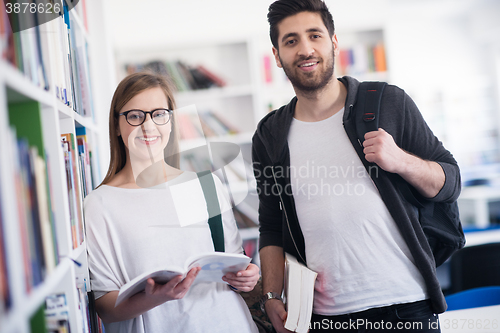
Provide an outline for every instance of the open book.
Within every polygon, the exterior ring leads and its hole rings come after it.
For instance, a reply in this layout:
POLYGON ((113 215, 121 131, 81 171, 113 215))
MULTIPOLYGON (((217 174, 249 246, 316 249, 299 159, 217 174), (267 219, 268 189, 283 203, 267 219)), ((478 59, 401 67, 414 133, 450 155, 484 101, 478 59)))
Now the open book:
POLYGON ((134 295, 145 290, 146 283, 147 279, 152 278, 159 284, 164 284, 176 276, 181 275, 185 277, 191 268, 199 266, 201 269, 196 278, 195 282, 219 282, 226 283, 221 279, 225 274, 230 272, 235 273, 247 268, 251 260, 251 258, 241 254, 218 252, 209 253, 193 256, 187 259, 184 267, 166 267, 146 272, 138 276, 121 287, 115 305, 115 307, 125 300, 134 295))
POLYGON ((312 314, 314 291, 315 281, 318 274, 301 263, 299 263, 295 257, 287 253, 285 254, 285 302, 287 310, 287 318, 284 327, 289 330, 300 333, 304 333, 308 332, 312 314))

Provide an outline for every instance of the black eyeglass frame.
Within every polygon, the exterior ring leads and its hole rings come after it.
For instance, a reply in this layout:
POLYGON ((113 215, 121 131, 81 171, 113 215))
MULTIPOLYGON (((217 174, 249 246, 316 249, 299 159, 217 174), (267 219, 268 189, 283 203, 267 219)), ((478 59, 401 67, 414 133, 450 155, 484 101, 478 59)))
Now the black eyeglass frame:
POLYGON ((142 125, 145 121, 147 117, 147 114, 149 114, 151 119, 155 124, 160 126, 168 124, 172 118, 173 110, 168 109, 164 108, 159 108, 151 111, 142 111, 144 110, 135 109, 129 110, 118 114, 119 116, 124 115, 126 120, 129 125, 134 126, 138 126, 142 125), (166 110, 169 115, 169 117, 168 121, 163 124, 159 124, 155 122, 153 115, 154 111, 155 112, 159 110, 164 110, 165 112, 166 110), (127 116, 130 112, 134 112, 132 111, 138 111, 143 113, 144 115, 143 121, 139 124, 135 125, 130 123, 127 116))

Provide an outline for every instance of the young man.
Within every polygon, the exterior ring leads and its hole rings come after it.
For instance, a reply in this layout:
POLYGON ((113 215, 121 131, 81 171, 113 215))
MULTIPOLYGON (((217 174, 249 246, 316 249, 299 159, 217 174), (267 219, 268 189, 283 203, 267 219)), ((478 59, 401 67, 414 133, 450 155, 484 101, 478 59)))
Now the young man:
POLYGON ((362 146, 358 141, 352 112, 359 82, 351 77, 335 78, 334 57, 338 55, 338 45, 331 14, 322 0, 278 0, 269 7, 270 34, 277 66, 283 68, 297 95, 290 103, 268 114, 259 124, 253 139, 253 158, 259 196, 260 252, 264 292, 263 305, 277 332, 285 332, 286 309, 279 297, 283 287, 284 252, 289 253, 318 273, 310 332, 344 329, 353 332, 363 331, 405 330, 412 332, 439 332, 437 313, 445 312, 446 304, 437 279, 434 259, 413 207, 401 198, 391 179, 397 174, 413 186, 422 198, 435 201, 455 201, 461 189, 459 169, 455 160, 429 129, 413 101, 399 87, 387 85, 381 102, 380 129, 366 134, 362 146), (369 170, 363 166, 363 159, 376 164, 369 170))

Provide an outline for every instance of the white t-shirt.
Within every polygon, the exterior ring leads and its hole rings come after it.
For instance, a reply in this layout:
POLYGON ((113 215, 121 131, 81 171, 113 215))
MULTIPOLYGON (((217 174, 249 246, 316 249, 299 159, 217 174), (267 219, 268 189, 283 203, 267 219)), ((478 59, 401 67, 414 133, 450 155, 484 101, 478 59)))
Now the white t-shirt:
MULTIPOLYGON (((111 291, 118 290, 123 285, 143 272, 168 265, 183 266, 185 260, 192 255, 214 251, 210 230, 207 222, 208 214, 202 189, 196 174, 191 172, 185 172, 175 179, 155 188, 135 189, 118 188, 104 185, 95 190, 86 197, 84 205, 91 283, 97 298, 111 291)), ((169 301, 133 319, 104 325, 107 333, 121 332, 142 333, 147 332, 258 332, 249 311, 241 296, 233 291, 224 283, 195 282, 185 296, 179 300, 169 301)), ((232 212, 219 179, 214 177, 222 213, 226 252, 242 253, 242 242, 232 212)))
MULTIPOLYGON (((308 267, 318 273, 315 289, 314 312, 325 315, 336 315, 360 311, 370 308, 426 299, 425 284, 405 241, 376 188, 349 140, 342 125, 343 109, 330 118, 316 122, 305 122, 293 119, 288 138, 290 152, 291 182, 299 223, 305 239, 305 248, 308 267)), ((372 169, 372 177, 376 177, 376 169, 372 169)))

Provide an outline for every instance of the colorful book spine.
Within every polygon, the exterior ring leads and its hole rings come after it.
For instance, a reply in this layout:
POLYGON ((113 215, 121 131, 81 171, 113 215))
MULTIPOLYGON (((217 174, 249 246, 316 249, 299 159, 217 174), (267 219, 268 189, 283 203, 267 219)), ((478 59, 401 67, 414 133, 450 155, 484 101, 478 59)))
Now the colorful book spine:
POLYGON ((64 148, 66 168, 67 168, 67 175, 69 172, 69 178, 67 179, 68 185, 68 193, 71 203, 70 209, 73 209, 74 224, 72 224, 73 246, 75 248, 79 246, 83 241, 84 237, 83 232, 83 211, 82 207, 83 193, 80 180, 80 175, 78 171, 78 156, 77 149, 73 133, 61 134, 61 139, 63 143, 66 142, 64 148))
POLYGON ((205 89, 213 87, 223 87, 227 85, 226 80, 213 71, 202 65, 195 66, 191 66, 181 61, 152 61, 145 64, 130 64, 124 65, 128 74, 144 70, 151 70, 162 75, 167 75, 171 80, 177 91, 185 91, 201 89, 205 89))
MULTIPOLYGON (((3 220, 4 222, 2 207, 0 204, 0 315, 7 309, 11 308, 11 298, 9 282, 7 263, 7 257, 3 220)), ((0 203, 2 199, 0 194, 0 203)))

